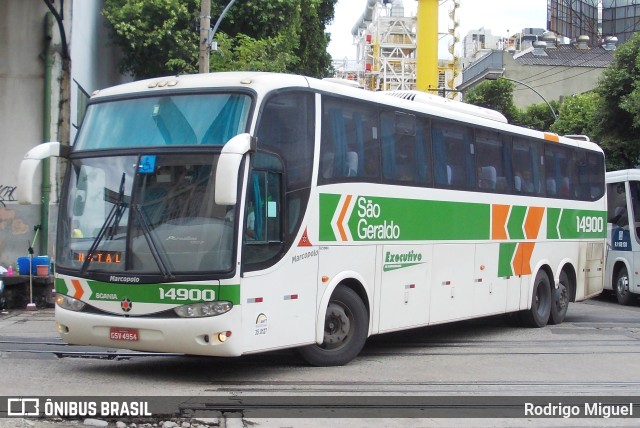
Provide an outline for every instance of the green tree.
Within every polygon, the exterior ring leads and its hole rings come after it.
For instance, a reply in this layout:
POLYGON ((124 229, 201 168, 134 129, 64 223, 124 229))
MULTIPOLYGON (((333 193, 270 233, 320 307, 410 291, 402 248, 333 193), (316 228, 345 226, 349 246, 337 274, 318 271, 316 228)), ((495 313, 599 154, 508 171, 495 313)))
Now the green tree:
POLYGON ((334 9, 337 0, 301 0, 302 4, 302 26, 304 33, 300 38, 300 44, 295 52, 300 61, 292 71, 299 74, 304 74, 319 77, 326 77, 331 75, 333 70, 331 63, 332 59, 330 55, 327 51, 327 47, 330 41, 330 36, 325 32, 325 28, 333 21, 334 9))
POLYGON ((122 72, 129 73, 138 78, 152 77, 169 74, 190 73, 197 71, 198 49, 198 34, 194 31, 199 8, 199 0, 105 0, 103 14, 112 27, 112 38, 124 53, 120 66, 122 72))
POLYGON ((505 116, 510 123, 518 119, 518 110, 513 101, 513 90, 514 84, 505 79, 500 79, 492 81, 485 81, 480 83, 472 88, 464 94, 464 101, 471 104, 499 111, 505 116))
MULTIPOLYGON (((299 21, 301 6, 301 0, 237 0, 221 22, 219 30, 228 35, 234 37, 239 34, 245 34, 257 39, 272 37, 293 21, 299 21)), ((212 24, 217 19, 230 0, 212 0, 212 24)))
MULTIPOLYGON (((326 52, 328 40, 323 31, 333 17, 335 0, 252 0, 235 2, 222 21, 215 36, 220 49, 210 54, 210 71, 245 70, 291 72, 320 77, 330 69, 330 59, 326 52), (313 52, 309 46, 318 50, 313 52)), ((200 0, 105 0, 103 14, 112 27, 112 37, 115 43, 122 48, 124 54, 120 70, 141 78, 180 73, 193 73, 197 71, 198 51, 198 35, 196 28, 200 11, 200 0)), ((213 24, 229 1, 212 1, 213 24)))
POLYGON ((611 169, 630 168, 640 163, 640 34, 636 33, 632 39, 619 46, 615 53, 613 62, 603 73, 596 90, 601 97, 602 101, 599 105, 597 127, 599 141, 607 156, 607 166, 611 169))
POLYGON ((233 39, 222 32, 215 36, 218 43, 218 50, 210 54, 210 71, 227 71, 248 70, 278 72, 287 72, 299 59, 289 49, 287 38, 282 35, 257 40, 243 34, 239 34, 233 39))
POLYGON ((568 135, 572 134, 588 136, 592 140, 596 140, 598 134, 597 123, 598 112, 600 107, 601 99, 598 93, 592 91, 567 97, 563 101, 558 111, 558 119, 551 126, 551 131, 561 135, 568 135))
POLYGON ((548 106, 546 102, 530 105, 523 111, 519 111, 513 123, 517 125, 537 130, 544 131, 550 130, 556 119, 549 106, 550 104, 554 111, 558 111, 560 106, 559 102, 552 100, 548 106))

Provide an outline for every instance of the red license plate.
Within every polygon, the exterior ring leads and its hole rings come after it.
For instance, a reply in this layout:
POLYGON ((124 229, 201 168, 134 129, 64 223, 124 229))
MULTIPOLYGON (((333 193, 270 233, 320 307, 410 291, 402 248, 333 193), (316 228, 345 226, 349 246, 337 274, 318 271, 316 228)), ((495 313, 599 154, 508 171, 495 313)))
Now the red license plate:
POLYGON ((139 334, 137 329, 119 328, 110 328, 110 340, 127 341, 139 341, 139 334))

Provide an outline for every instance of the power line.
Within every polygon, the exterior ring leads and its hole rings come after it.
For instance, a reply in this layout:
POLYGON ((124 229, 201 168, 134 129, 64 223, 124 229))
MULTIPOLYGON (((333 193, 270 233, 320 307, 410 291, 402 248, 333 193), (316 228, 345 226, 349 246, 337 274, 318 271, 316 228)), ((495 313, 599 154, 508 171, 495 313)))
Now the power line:
MULTIPOLYGON (((581 75, 591 72, 597 71, 597 69, 591 68, 590 69, 582 71, 582 72, 575 74, 571 76, 565 77, 561 79, 551 82, 544 83, 537 86, 534 87, 536 88, 540 88, 540 87, 549 85, 572 79, 581 75)), ((514 89, 517 90, 524 90, 522 89, 514 89)))

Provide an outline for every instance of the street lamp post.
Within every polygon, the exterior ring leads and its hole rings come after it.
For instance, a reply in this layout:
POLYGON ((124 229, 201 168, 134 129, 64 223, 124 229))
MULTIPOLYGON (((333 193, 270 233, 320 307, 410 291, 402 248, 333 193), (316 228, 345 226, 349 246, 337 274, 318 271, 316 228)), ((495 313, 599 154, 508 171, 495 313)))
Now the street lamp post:
POLYGON ((485 77, 486 80, 497 80, 500 78, 516 83, 520 84, 528 88, 538 95, 548 106, 555 120, 557 120, 557 115, 555 111, 551 105, 539 92, 529 85, 525 83, 518 80, 513 79, 502 76, 498 76, 495 74, 487 74, 485 77))
MULTIPOLYGON (((236 0, 231 0, 224 9, 216 22, 212 30, 210 26, 211 18, 210 14, 211 6, 211 0, 202 0, 201 6, 200 23, 200 38, 199 61, 199 73, 209 73, 209 53, 213 42, 213 38, 223 18, 236 0)), ((214 50, 217 50, 217 46, 214 50)))
POLYGON ((237 0, 231 0, 223 10, 221 14, 215 24, 213 28, 210 36, 210 40, 212 40, 222 20, 228 11, 232 6, 235 2, 237 0))

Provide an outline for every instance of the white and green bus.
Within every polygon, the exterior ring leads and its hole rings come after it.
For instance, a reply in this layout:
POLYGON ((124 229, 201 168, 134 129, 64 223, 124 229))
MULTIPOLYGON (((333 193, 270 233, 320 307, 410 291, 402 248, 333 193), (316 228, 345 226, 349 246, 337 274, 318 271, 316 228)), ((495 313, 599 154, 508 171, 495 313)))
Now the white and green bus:
MULTIPOLYGON (((84 120, 72 148, 49 142, 31 150, 21 165, 19 189, 30 189, 41 158, 63 156, 69 162, 61 198, 56 257, 57 327, 67 343, 202 355, 231 356, 295 347, 311 365, 342 365, 357 357, 369 335, 496 314, 515 313, 528 324, 539 327, 563 321, 569 304, 602 292, 606 212, 603 153, 597 145, 509 125, 499 113, 418 93, 373 93, 332 82, 291 75, 237 72, 149 79, 102 90, 91 97, 84 120)), ((39 199, 36 190, 20 193, 23 203, 39 199)))
POLYGON ((640 295, 640 288, 638 272, 640 265, 640 170, 636 169, 606 172, 608 211, 608 235, 605 282, 604 289, 615 292, 617 300, 621 305, 631 305, 637 302, 640 295))

